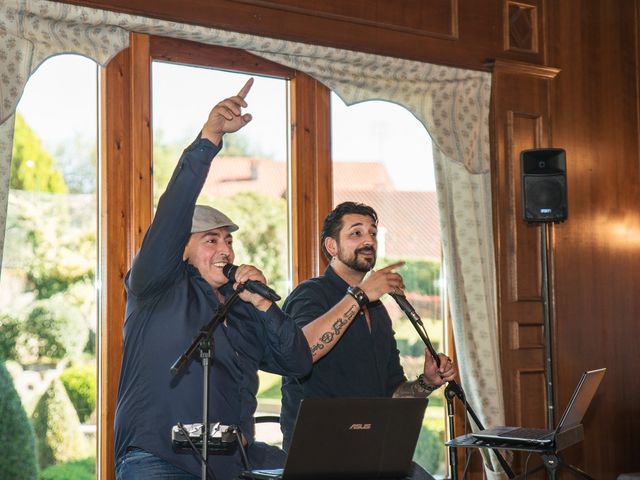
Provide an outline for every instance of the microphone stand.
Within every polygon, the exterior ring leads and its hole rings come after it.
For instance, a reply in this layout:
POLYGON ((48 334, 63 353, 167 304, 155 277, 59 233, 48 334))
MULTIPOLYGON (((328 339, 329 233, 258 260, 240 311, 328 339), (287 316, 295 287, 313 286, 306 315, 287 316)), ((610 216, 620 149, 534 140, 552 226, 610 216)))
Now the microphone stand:
POLYGON ((213 333, 223 320, 232 304, 239 298, 238 293, 243 289, 239 285, 238 288, 230 298, 224 303, 219 304, 214 313, 212 320, 200 330, 199 334, 194 339, 192 343, 182 355, 175 361, 170 370, 172 376, 177 376, 194 354, 196 350, 199 350, 203 371, 203 400, 202 447, 202 461, 201 480, 207 480, 208 464, 209 426, 209 383, 210 359, 213 359, 215 347, 213 333))
MULTIPOLYGON (((449 431, 451 432, 451 438, 455 438, 454 429, 454 411, 453 398, 458 397, 464 406, 467 412, 479 429, 483 430, 484 427, 472 408, 467 402, 463 389, 455 380, 450 380, 445 389, 444 394, 447 404, 447 411, 449 431)), ((421 319, 415 310, 409 303, 404 295, 390 293, 389 295, 395 300, 403 311, 407 316, 423 341, 438 367, 440 367, 440 358, 438 354, 435 350, 429 338, 425 327, 421 319)), ((449 461, 452 480, 457 480, 458 476, 457 471, 457 447, 450 447, 449 461)), ((492 449, 504 471, 510 479, 515 478, 515 474, 500 452, 496 449, 492 449)))

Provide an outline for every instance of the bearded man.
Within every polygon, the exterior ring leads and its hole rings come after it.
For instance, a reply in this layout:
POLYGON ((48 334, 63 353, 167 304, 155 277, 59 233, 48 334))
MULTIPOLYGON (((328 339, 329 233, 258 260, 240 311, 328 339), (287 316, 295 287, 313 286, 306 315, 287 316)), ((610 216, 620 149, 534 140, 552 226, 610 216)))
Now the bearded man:
MULTIPOLYGON (((380 298, 386 293, 403 294, 404 284, 401 276, 395 270, 403 265, 402 261, 373 272, 376 261, 378 216, 372 207, 358 203, 346 202, 337 206, 325 219, 321 236, 321 246, 330 263, 323 275, 302 282, 288 297, 282 309, 302 328, 312 353, 313 370, 304 378, 284 377, 282 389, 281 427, 284 437, 283 449, 288 450, 300 401, 305 398, 376 397, 425 397, 456 376, 456 372, 450 358, 440 353, 440 368, 426 349, 423 371, 416 380, 408 381, 402 368, 390 317, 380 298)), ((414 464, 411 478, 432 478, 422 468, 414 464)))

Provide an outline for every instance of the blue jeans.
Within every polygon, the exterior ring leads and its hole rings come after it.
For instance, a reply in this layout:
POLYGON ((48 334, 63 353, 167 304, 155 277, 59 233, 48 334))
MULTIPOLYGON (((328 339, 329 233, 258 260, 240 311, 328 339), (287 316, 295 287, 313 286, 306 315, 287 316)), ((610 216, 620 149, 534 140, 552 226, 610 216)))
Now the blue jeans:
MULTIPOLYGON (((116 462, 116 480, 199 480, 202 476, 194 476, 184 471, 164 460, 144 450, 134 447, 130 447, 123 457, 116 462)), ((248 454, 250 462, 253 468, 282 468, 286 459, 286 454, 278 448, 259 442, 254 442, 248 448, 248 454)), ((236 474, 227 470, 225 475, 222 471, 216 474, 217 479, 229 477, 235 478, 236 474)))
POLYGON ((131 448, 118 462, 116 466, 116 480, 196 480, 200 478, 192 475, 180 469, 158 457, 141 449, 135 448, 131 448))

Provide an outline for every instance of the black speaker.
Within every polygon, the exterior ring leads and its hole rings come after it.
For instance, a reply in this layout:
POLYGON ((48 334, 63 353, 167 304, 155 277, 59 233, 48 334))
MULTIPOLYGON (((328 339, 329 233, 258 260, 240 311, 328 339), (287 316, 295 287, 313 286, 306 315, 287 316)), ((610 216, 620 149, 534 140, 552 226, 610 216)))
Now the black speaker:
POLYGON ((521 151, 521 183, 523 218, 526 222, 557 223, 565 221, 568 215, 567 200, 566 165, 565 150, 558 148, 542 148, 521 151))

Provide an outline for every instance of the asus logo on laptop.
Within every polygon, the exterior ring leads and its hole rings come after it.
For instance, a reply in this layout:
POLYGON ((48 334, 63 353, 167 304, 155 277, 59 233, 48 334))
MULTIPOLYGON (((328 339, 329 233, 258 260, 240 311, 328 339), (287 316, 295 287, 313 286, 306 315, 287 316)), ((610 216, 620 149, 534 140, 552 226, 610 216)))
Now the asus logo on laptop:
POLYGON ((354 424, 352 424, 349 428, 349 430, 369 430, 372 428, 372 424, 366 423, 367 424, 356 423, 354 424))

